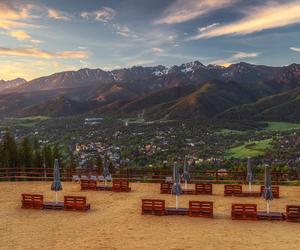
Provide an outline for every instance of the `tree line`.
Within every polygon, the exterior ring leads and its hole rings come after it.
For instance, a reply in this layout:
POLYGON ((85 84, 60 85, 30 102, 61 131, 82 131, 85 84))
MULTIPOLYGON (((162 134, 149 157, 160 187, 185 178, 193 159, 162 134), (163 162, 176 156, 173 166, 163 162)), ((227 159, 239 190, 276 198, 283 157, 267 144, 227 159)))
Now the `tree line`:
POLYGON ((1 138, 0 147, 0 168, 10 169, 13 171, 26 171, 31 168, 53 168, 55 158, 56 159, 60 159, 60 155, 58 145, 45 145, 41 147, 39 143, 35 140, 31 140, 27 137, 23 137, 20 141, 16 141, 14 134, 10 130, 6 130, 1 138))

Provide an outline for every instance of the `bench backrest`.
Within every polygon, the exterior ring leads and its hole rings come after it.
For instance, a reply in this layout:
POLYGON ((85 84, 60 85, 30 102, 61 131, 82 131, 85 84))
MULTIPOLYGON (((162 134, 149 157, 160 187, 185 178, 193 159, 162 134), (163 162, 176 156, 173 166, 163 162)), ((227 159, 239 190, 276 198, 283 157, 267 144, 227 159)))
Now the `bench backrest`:
POLYGON ((200 192, 204 192, 211 193, 212 191, 212 184, 205 183, 199 184, 200 183, 196 184, 195 185, 195 189, 196 193, 200 192))
POLYGON ((81 189, 96 189, 97 185, 97 181, 95 180, 81 180, 81 189))
POLYGON ((125 179, 114 179, 113 181, 113 185, 114 187, 127 188, 129 187, 129 181, 125 179))
POLYGON ((31 194, 22 194, 22 201, 31 202, 38 202, 43 203, 43 195, 31 194))
POLYGON ((86 204, 86 197, 82 196, 64 196, 64 201, 65 205, 80 205, 85 206, 86 204))
POLYGON ((149 199, 142 199, 142 207, 143 209, 146 208, 154 210, 164 210, 165 208, 165 200, 149 199))
POLYGON ((213 202, 203 201, 189 201, 189 209, 193 210, 206 211, 212 211, 213 209, 213 202))
MULTIPOLYGON (((272 189, 272 193, 276 195, 278 194, 279 196, 279 186, 273 186, 271 187, 272 189)), ((263 193, 265 188, 264 186, 261 186, 261 193, 263 193)))
POLYGON ((252 213, 250 214, 257 214, 257 205, 255 204, 232 204, 232 212, 237 213, 235 212, 241 213, 248 214, 252 213))
POLYGON ((224 193, 227 194, 241 194, 242 192, 242 186, 240 185, 225 185, 224 188, 224 193))
POLYGON ((287 205, 286 207, 286 211, 287 215, 298 215, 300 218, 300 206, 291 205, 287 205))
POLYGON ((171 183, 162 182, 161 184, 160 182, 160 188, 163 189, 168 190, 166 189, 171 189, 173 184, 171 183))
POLYGON ((88 180, 88 187, 91 188, 96 188, 97 186, 97 181, 95 180, 88 180))

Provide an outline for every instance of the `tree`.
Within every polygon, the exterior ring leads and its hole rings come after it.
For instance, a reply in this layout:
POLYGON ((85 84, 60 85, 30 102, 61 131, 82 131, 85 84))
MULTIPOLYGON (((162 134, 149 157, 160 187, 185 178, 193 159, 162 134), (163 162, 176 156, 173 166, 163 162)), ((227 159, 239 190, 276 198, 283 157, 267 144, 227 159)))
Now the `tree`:
POLYGON ((38 168, 41 168, 43 166, 44 162, 44 160, 40 149, 36 149, 34 154, 33 165, 38 168))
POLYGON ((103 172, 103 160, 99 155, 96 159, 96 163, 98 170, 98 172, 99 174, 103 172))
POLYGON ((28 138, 26 136, 21 142, 21 148, 20 153, 21 151, 21 157, 22 165, 25 171, 29 168, 32 167, 33 159, 33 151, 28 138))
POLYGON ((2 152, 3 150, 3 156, 6 158, 4 162, 5 166, 7 164, 6 168, 7 166, 15 171, 17 167, 18 161, 17 145, 16 144, 14 135, 12 134, 10 130, 6 130, 5 135, 4 133, 3 141, 2 146, 3 144, 2 152))
POLYGON ((71 174, 72 173, 76 170, 76 162, 72 153, 71 151, 70 154, 68 164, 68 168, 71 174))
POLYGON ((49 145, 45 145, 47 146, 44 146, 43 151, 45 164, 46 168, 53 168, 54 162, 52 151, 51 147, 49 145))
POLYGON ((53 148, 53 159, 58 159, 60 161, 61 156, 60 158, 60 156, 58 144, 55 144, 53 148))

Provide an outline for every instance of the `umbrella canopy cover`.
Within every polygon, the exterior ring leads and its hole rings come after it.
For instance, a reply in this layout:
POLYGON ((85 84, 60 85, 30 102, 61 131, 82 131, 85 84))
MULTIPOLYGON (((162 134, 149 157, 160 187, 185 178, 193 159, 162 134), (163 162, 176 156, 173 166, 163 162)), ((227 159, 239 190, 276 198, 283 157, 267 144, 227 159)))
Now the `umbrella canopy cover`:
POLYGON ((54 191, 58 191, 62 190, 62 187, 60 179, 60 173, 58 159, 55 159, 54 167, 54 171, 53 175, 54 179, 51 186, 51 190, 54 191))
POLYGON ((270 166, 266 164, 265 167, 264 185, 264 190, 263 195, 262 193, 264 199, 267 201, 273 200, 273 196, 271 184, 271 177, 269 167, 270 166))
POLYGON ((246 180, 248 183, 252 183, 253 181, 253 172, 251 159, 249 156, 247 164, 247 176, 246 180))
POLYGON ((191 178, 189 171, 189 163, 187 161, 187 157, 185 157, 184 166, 183 178, 186 182, 190 182, 191 178))
POLYGON ((173 169, 173 184, 171 192, 172 194, 179 195, 182 193, 182 189, 180 183, 180 179, 179 170, 177 165, 175 162, 173 169))

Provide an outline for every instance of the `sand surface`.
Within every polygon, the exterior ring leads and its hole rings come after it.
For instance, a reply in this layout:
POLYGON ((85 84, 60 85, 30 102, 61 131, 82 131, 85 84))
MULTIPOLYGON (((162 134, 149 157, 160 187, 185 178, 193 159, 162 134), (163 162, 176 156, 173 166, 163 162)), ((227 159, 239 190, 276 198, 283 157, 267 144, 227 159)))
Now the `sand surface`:
MULTIPOLYGON (((260 198, 223 197, 223 185, 213 185, 214 196, 199 195, 201 196, 185 195, 180 196, 180 207, 188 207, 188 200, 205 200, 214 202, 215 219, 193 218, 186 216, 160 216, 141 215, 141 198, 154 198, 165 199, 167 206, 175 206, 175 196, 159 194, 159 184, 147 184, 131 183, 132 193, 119 193, 90 191, 80 192, 80 184, 70 183, 63 183, 64 190, 59 195, 61 201, 64 195, 85 195, 93 208, 87 213, 59 211, 31 210, 21 209, 21 193, 34 193, 43 194, 46 201, 54 201, 54 194, 50 189, 50 182, 33 182, 5 183, 1 182, 0 187, 0 249, 150 249, 269 249, 300 250, 300 223, 257 221, 231 221, 230 216, 231 203, 257 203, 259 210, 265 210, 265 202, 260 198)), ((281 198, 272 202, 270 210, 284 212, 286 204, 300 205, 300 187, 283 187, 281 189, 281 198)), ((258 190, 259 186, 254 186, 253 190, 258 190)))

